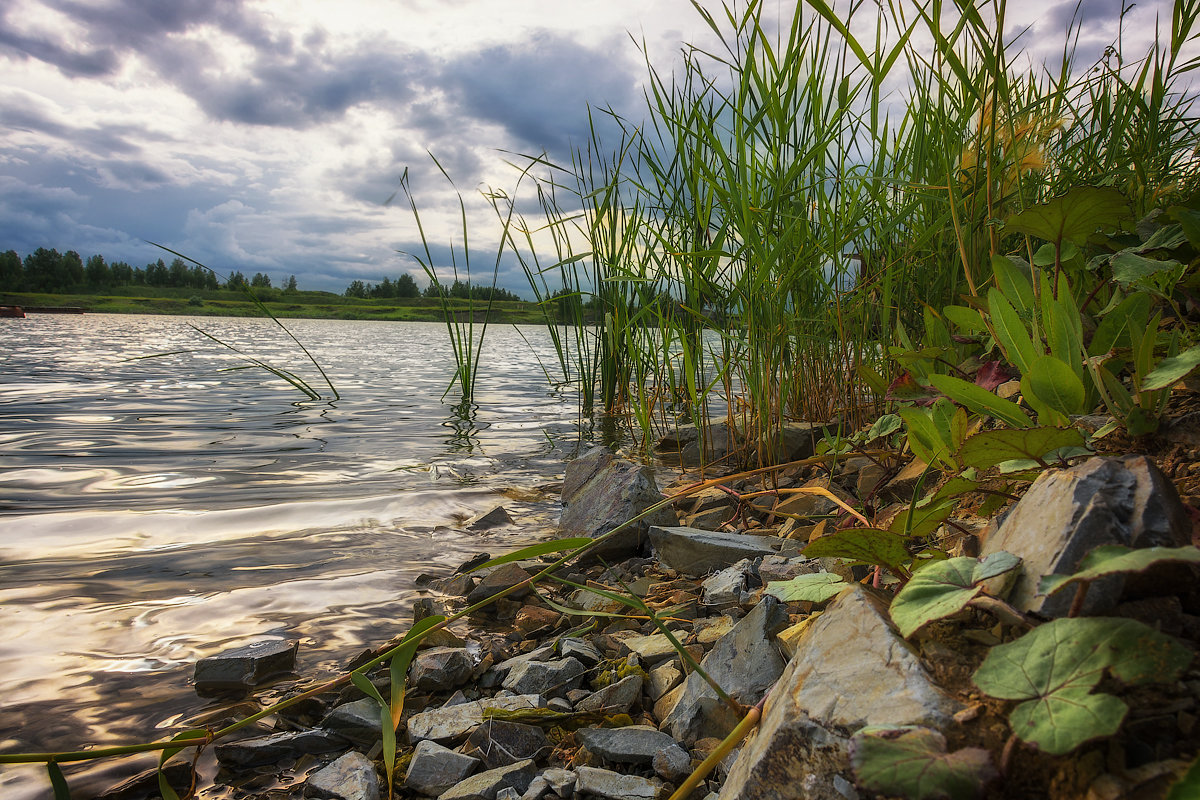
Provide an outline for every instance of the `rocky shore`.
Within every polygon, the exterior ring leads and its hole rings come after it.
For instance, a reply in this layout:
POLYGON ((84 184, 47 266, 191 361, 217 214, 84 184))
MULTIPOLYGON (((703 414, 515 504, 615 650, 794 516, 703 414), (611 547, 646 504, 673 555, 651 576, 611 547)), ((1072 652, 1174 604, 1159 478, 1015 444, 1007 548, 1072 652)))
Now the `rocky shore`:
MULTIPOLYGON (((807 546, 851 522, 844 506, 870 509, 875 529, 939 488, 922 482, 923 465, 882 456, 856 456, 833 463, 812 457, 813 434, 797 429, 785 457, 802 462, 781 471, 705 488, 646 518, 530 590, 526 582, 555 556, 474 570, 490 558, 482 553, 452 575, 425 576, 428 595, 414 607, 414 621, 463 608, 514 586, 519 589, 448 629, 431 631, 412 659, 398 734, 393 796, 447 800, 666 799, 707 760, 714 766, 687 795, 696 800, 840 799, 880 797, 856 769, 862 729, 913 730, 980 761, 973 785, 949 790, 933 787, 923 797, 1162 798, 1200 750, 1200 668, 1193 656, 1200 642, 1200 586, 1195 565, 1170 563, 1124 577, 1095 580, 1086 591, 1086 614, 1139 621, 1188 648, 1193 660, 1176 674, 1130 688, 1109 677, 1102 687, 1130 707, 1116 735, 1094 737, 1068 755, 1054 755, 1014 739, 1011 701, 987 695, 971 679, 992 648, 1016 640, 1033 625, 1072 614, 1072 594, 1039 595, 1040 577, 1073 572, 1097 546, 1180 548, 1195 543, 1195 510, 1181 502, 1177 485, 1193 477, 1187 462, 1169 478, 1149 457, 1097 458, 1042 473, 1022 495, 985 517, 974 513, 999 491, 960 498, 927 538, 948 556, 964 559, 1006 551, 1021 565, 981 593, 1009 611, 979 605, 962 608, 903 637, 888 610, 898 585, 883 572, 837 558, 805 556, 807 546), (828 586, 819 599, 791 600, 799 577, 828 586), (727 739, 750 709, 762 719, 744 740, 727 739)), ((350 686, 284 710, 258 731, 214 745, 218 783, 233 797, 374 800, 387 796, 379 702, 350 686)), ((598 449, 568 464, 563 487, 563 535, 596 537, 639 514, 692 479, 660 488, 650 468, 598 449)), ((294 645, 225 654, 197 665, 197 689, 220 690, 241 684, 250 692, 290 668, 294 645)), ((158 796, 154 775, 107 793, 108 800, 158 796)), ((385 665, 368 675, 384 698, 391 679, 385 665)), ((191 781, 190 766, 180 763, 169 778, 183 791, 191 781)), ((501 509, 479 522, 484 526, 514 524, 501 509)), ((367 663, 385 648, 354 658, 347 670, 367 663)), ((673 450, 687 464, 690 444, 676 440, 673 450)))

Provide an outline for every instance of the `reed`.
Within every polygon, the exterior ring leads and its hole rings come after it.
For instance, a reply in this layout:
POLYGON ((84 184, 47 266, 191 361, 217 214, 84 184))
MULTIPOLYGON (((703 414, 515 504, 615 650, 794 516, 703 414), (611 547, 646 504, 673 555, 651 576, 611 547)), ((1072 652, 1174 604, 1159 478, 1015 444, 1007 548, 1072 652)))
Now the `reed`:
POLYGON ((1122 36, 1095 66, 1075 63, 1081 20, 1073 19, 1058 61, 1017 70, 1023 51, 1004 38, 1005 2, 934 1, 918 7, 892 0, 884 8, 854 0, 834 9, 823 0, 799 3, 789 18, 754 0, 714 10, 692 3, 721 43, 719 48, 685 47, 682 69, 668 76, 647 65, 645 122, 637 125, 605 110, 620 139, 607 151, 597 128, 566 166, 531 157, 543 219, 519 223, 530 235, 512 244, 541 303, 570 311, 548 319, 558 348, 562 380, 579 383, 583 409, 626 414, 639 442, 686 419, 703 427, 722 415, 746 434, 748 458, 770 458, 789 419, 833 421, 855 428, 877 412, 883 399, 858 376, 886 372, 887 345, 922 339, 930 312, 988 291, 993 254, 1021 252, 1025 239, 1003 232, 1005 217, 1078 184, 1120 187, 1141 214, 1184 196, 1197 186, 1197 134, 1192 95, 1180 88, 1180 77, 1199 63, 1181 57, 1200 9, 1196 0, 1176 0, 1165 35, 1140 59, 1121 53, 1122 36), (539 259, 536 244, 552 240, 553 256, 539 259))

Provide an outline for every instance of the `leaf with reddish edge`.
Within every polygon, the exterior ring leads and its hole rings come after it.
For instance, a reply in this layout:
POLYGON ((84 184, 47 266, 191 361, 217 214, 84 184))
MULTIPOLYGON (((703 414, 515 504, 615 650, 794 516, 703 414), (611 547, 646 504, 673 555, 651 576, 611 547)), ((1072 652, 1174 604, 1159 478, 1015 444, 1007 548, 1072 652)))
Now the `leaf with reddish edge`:
POLYGON ((993 392, 1001 385, 1014 377, 1014 374, 1007 370, 999 360, 984 363, 975 374, 974 383, 982 387, 988 391, 993 392))
POLYGON ((947 754, 945 737, 937 730, 916 726, 871 726, 862 729, 853 736, 850 743, 850 759, 859 785, 871 791, 891 796, 899 795, 916 800, 968 800, 979 797, 987 785, 999 776, 986 749, 966 748, 947 754))
POLYGON ((940 395, 937 391, 921 385, 910 372, 906 370, 901 373, 888 387, 886 399, 893 401, 912 401, 920 405, 931 405, 940 395))

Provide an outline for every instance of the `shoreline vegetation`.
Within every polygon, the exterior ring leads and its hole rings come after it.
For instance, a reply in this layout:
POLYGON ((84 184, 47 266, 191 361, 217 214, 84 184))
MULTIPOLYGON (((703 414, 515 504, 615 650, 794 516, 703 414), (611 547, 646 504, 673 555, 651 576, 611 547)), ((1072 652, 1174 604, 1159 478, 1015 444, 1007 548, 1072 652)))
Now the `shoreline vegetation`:
MULTIPOLYGON (((86 313, 147 314, 240 317, 264 317, 262 309, 246 296, 221 290, 201 291, 182 289, 158 288, 119 294, 0 292, 0 304, 27 307, 81 307, 86 313)), ((351 298, 324 292, 299 291, 289 295, 277 292, 262 301, 272 315, 281 319, 326 319, 445 322, 447 317, 442 300, 436 298, 372 299, 351 298)), ((544 324, 544 314, 535 302, 505 300, 492 302, 489 321, 496 323, 544 324)), ((470 312, 480 321, 485 311, 478 301, 472 301, 450 298, 446 303, 451 312, 460 317, 470 312)))

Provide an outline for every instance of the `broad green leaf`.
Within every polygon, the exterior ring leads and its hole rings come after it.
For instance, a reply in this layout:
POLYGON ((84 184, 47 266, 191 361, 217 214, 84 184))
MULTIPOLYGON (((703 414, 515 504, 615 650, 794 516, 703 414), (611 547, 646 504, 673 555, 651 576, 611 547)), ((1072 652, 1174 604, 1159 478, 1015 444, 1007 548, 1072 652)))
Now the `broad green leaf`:
POLYGON ((962 463, 982 469, 986 469, 1004 462, 1021 459, 1042 460, 1047 454, 1065 447, 1082 446, 1085 442, 1084 434, 1076 428, 1037 427, 1014 430, 996 430, 979 432, 965 441, 959 453, 962 463))
POLYGON ((809 557, 833 557, 879 565, 895 569, 900 568, 911 558, 906 548, 907 539, 892 532, 868 528, 852 528, 821 537, 809 543, 804 549, 804 556, 809 557))
POLYGON ((899 513, 889 526, 889 530, 893 533, 909 538, 926 536, 936 530, 952 513, 956 504, 953 500, 944 500, 936 503, 924 504, 918 504, 899 513))
MULTIPOLYGON (((179 800, 179 796, 168 782, 163 768, 169 759, 183 750, 183 747, 164 749, 159 759, 157 778, 160 793, 162 800, 179 800)), ((207 738, 208 732, 202 729, 191 729, 172 737, 172 741, 182 741, 207 738)))
POLYGON ((1173 260, 1162 260, 1146 258, 1129 251, 1123 251, 1113 256, 1111 263, 1114 280, 1123 285, 1128 285, 1160 272, 1181 267, 1180 262, 1173 260))
POLYGON ((952 468, 956 466, 951 460, 949 454, 949 443, 942 440, 928 410, 912 407, 899 409, 898 413, 904 420, 908 429, 908 439, 910 447, 915 455, 927 464, 944 464, 952 468))
POLYGON ((1146 329, 1152 300, 1148 294, 1143 292, 1135 292, 1125 299, 1114 309, 1105 315, 1098 326, 1088 350, 1090 356, 1103 356, 1117 346, 1131 347, 1130 331, 1137 331, 1146 329))
POLYGON ((997 340, 1011 363, 1023 374, 1028 372, 1030 363, 1038 354, 1024 322, 1007 298, 999 290, 992 288, 988 295, 990 320, 997 340))
POLYGON ((1129 572, 1141 572, 1159 563, 1172 562, 1183 562, 1200 563, 1200 549, 1193 546, 1174 548, 1161 547, 1131 548, 1121 545, 1106 545, 1095 548, 1082 559, 1078 570, 1070 575, 1046 575, 1039 581, 1038 594, 1052 595, 1074 582, 1091 581, 1110 575, 1129 572))
POLYGON ((1169 209, 1169 214, 1179 222, 1182 230, 1193 247, 1200 250, 1200 211, 1181 206, 1175 206, 1169 209))
POLYGON ((54 800, 71 800, 69 787, 60 766, 55 761, 49 761, 46 765, 52 788, 54 800))
POLYGON ((1065 362, 1081 380, 1083 376, 1083 367, 1082 360, 1084 352, 1082 340, 1082 319, 1074 298, 1065 288, 1058 300, 1048 294, 1043 296, 1044 325, 1051 355, 1065 362))
POLYGON ((1194 800, 1200 796, 1200 758, 1196 758, 1192 763, 1185 774, 1171 788, 1165 800, 1194 800))
POLYGON ((830 573, 802 574, 788 581, 772 581, 767 584, 766 592, 782 601, 788 602, 799 601, 815 603, 823 603, 835 596, 849 585, 840 576, 830 573))
POLYGON ((1035 359, 1027 376, 1030 390, 1038 399, 1063 415, 1079 414, 1084 410, 1085 388, 1080 378, 1070 365, 1051 355, 1044 355, 1035 359))
POLYGON ((552 540, 529 546, 485 562, 473 568, 471 572, 516 561, 532 559, 548 553, 571 551, 590 544, 593 540, 586 537, 569 538, 552 540))
POLYGON ((1088 236, 1100 228, 1112 228, 1131 216, 1129 204, 1120 191, 1109 187, 1076 186, 1063 195, 1029 208, 1011 217, 1006 224, 1006 231, 1028 234, 1051 243, 1069 241, 1081 246, 1085 244, 1088 236))
POLYGON ((866 436, 866 441, 872 441, 893 434, 902 428, 903 424, 901 417, 896 414, 886 414, 881 416, 873 423, 866 436))
POLYGON ((1029 266, 1022 261, 1012 259, 1005 256, 995 255, 991 259, 997 290, 1012 303, 1015 308, 1026 314, 1031 312, 1034 307, 1035 299, 1030 278, 1031 271, 1029 266))
POLYGON ((1034 426, 1034 422, 1023 412, 1017 404, 1002 398, 973 383, 947 375, 931 375, 930 380, 934 387, 951 399, 977 413, 989 415, 1001 420, 1013 427, 1022 428, 1034 426))
POLYGON ((914 726, 889 727, 871 726, 861 730, 852 737, 850 744, 850 759, 857 781, 863 788, 888 796, 901 796, 915 800, 969 800, 980 796, 987 784, 999 776, 986 749, 970 747, 947 754, 945 737, 936 730, 914 726))
POLYGON ((979 311, 970 307, 951 305, 943 308, 942 313, 948 319, 960 330, 969 333, 985 333, 987 328, 979 311))
POLYGON ((1022 398, 1036 413, 1037 422, 1040 426, 1065 427, 1070 424, 1069 416, 1056 409, 1035 393, 1030 382, 1030 377, 1027 375, 1021 378, 1020 387, 1022 398))
POLYGON ((982 582, 1016 568, 1020 563, 1020 558, 1001 550, 981 560, 968 557, 959 557, 933 563, 919 569, 894 599, 890 608, 891 618, 903 636, 907 637, 928 623, 957 613, 982 592, 982 582))
POLYGON ((1162 389, 1172 385, 1183 378, 1200 364, 1200 345, 1196 345, 1175 356, 1162 359, 1144 378, 1140 388, 1145 391, 1162 389))
MULTIPOLYGON (((1040 267, 1046 267, 1053 266, 1055 262, 1055 247, 1051 242, 1041 246, 1034 254, 1032 261, 1033 265, 1040 267)), ((1060 263, 1068 262, 1080 254, 1079 248, 1074 244, 1068 241, 1063 244, 1059 259, 1060 263)))
POLYGON ((1011 729, 1017 737, 1055 755, 1067 753, 1090 739, 1115 733, 1127 709, 1123 702, 1110 696, 1090 693, 1107 671, 1128 685, 1175 681, 1191 661, 1192 652, 1169 637, 1135 620, 1108 618, 1073 618, 1055 620, 1038 627, 1014 642, 993 647, 973 677, 977 688, 995 698, 1021 701, 1010 714, 1011 729))

